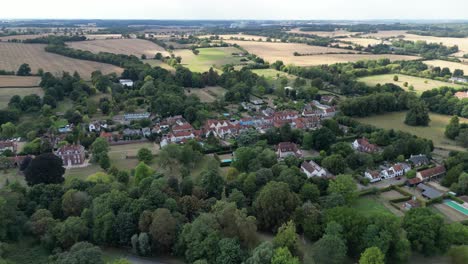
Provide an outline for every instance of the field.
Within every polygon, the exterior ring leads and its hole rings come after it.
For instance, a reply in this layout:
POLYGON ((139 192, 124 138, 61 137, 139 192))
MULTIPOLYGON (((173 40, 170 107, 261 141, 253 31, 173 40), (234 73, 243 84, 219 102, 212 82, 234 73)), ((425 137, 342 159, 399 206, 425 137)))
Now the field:
POLYGON ((126 158, 127 156, 136 157, 138 150, 142 148, 147 148, 152 151, 153 155, 158 153, 160 147, 150 142, 143 142, 141 143, 136 143, 132 144, 122 145, 111 146, 108 154, 112 164, 113 164, 119 169, 124 169, 129 170, 133 168, 138 164, 138 160, 135 158, 126 158))
POLYGON ((362 213, 369 216, 377 213, 382 214, 391 214, 391 213, 376 197, 370 196, 359 197, 355 202, 354 201, 353 208, 362 213))
POLYGON ((6 36, 0 37, 0 41, 6 41, 4 42, 15 39, 20 40, 33 39, 50 35, 51 34, 47 34, 43 33, 45 34, 36 34, 20 35, 16 35, 6 36))
POLYGON ((24 88, 9 88, 1 87, 0 90, 0 109, 1 109, 7 106, 9 101, 14 95, 18 95, 22 97, 32 94, 36 94, 42 97, 44 93, 42 89, 43 88, 38 87, 24 88))
POLYGON ((70 58, 55 54, 46 52, 44 49, 45 45, 39 44, 0 43, 0 69, 16 71, 22 63, 28 63, 35 74, 40 67, 46 72, 50 72, 54 74, 60 74, 64 71, 72 73, 76 70, 84 79, 89 79, 93 71, 99 70, 106 74, 114 72, 121 74, 122 68, 108 64, 70 58))
MULTIPOLYGON (((257 41, 261 40, 262 41, 266 41, 268 37, 252 35, 242 34, 225 34, 223 35, 218 35, 219 37, 219 39, 225 40, 238 39, 242 39, 246 41, 257 41)), ((200 35, 202 36, 198 36, 198 38, 209 38, 216 35, 200 35)))
POLYGON ((370 86, 375 86, 378 84, 382 84, 391 83, 397 85, 406 90, 409 88, 403 86, 403 82, 408 82, 408 87, 412 85, 414 87, 414 91, 419 94, 425 91, 444 86, 447 86, 456 88, 460 88, 467 87, 462 85, 449 83, 440 81, 411 76, 399 74, 397 74, 399 80, 396 83, 393 79, 396 74, 385 74, 383 75, 378 75, 359 78, 359 81, 363 82, 370 86))
POLYGON ((382 40, 380 40, 372 38, 366 38, 348 37, 350 38, 337 39, 337 40, 349 42, 366 47, 370 45, 372 46, 374 45, 381 44, 382 42, 382 40))
POLYGON ((106 52, 117 54, 134 55, 138 57, 144 54, 149 58, 153 58, 155 54, 159 52, 165 56, 169 54, 161 47, 157 45, 152 42, 146 40, 136 39, 99 39, 97 40, 84 41, 74 42, 69 42, 68 45, 75 49, 87 50, 93 52, 93 53, 106 52))
POLYGON ((5 76, 0 76, 0 88, 5 87, 35 87, 39 85, 41 79, 40 77, 30 76, 13 76, 3 75, 5 76))
MULTIPOLYGON (((393 112, 395 113, 390 113, 362 118, 355 118, 360 122, 382 128, 399 130, 432 140, 435 146, 443 149, 464 151, 464 149, 456 145, 456 143, 452 140, 447 139, 444 135, 445 127, 449 122, 451 116, 430 113, 430 117, 431 121, 429 126, 425 127, 415 127, 404 124, 406 112, 393 112)), ((468 123, 468 119, 460 118, 460 123, 468 123)))
POLYGON ((269 68, 270 69, 258 69, 250 70, 254 73, 260 76, 262 76, 266 78, 267 79, 276 79, 279 77, 285 77, 289 79, 293 79, 297 77, 284 72, 269 68))
POLYGON ((174 72, 175 70, 176 69, 172 67, 166 63, 165 63, 160 60, 151 59, 147 59, 142 61, 145 63, 147 63, 153 67, 155 67, 157 66, 165 69, 169 71, 174 72))
POLYGON ((256 55, 270 62, 274 62, 277 60, 281 60, 286 64, 293 64, 299 66, 313 66, 318 65, 351 62, 362 60, 376 60, 382 58, 388 58, 393 61, 396 60, 411 60, 416 59, 419 57, 388 54, 381 55, 369 54, 326 54, 329 53, 339 53, 356 52, 343 49, 314 46, 304 44, 292 43, 255 42, 249 41, 232 41, 228 41, 228 43, 237 43, 251 53, 256 55), (298 52, 301 54, 314 54, 310 56, 294 56, 294 52, 298 52))
POLYGON ((303 34, 310 35, 314 35, 322 37, 332 37, 349 36, 354 35, 360 33, 358 32, 350 32, 345 30, 325 31, 302 31, 298 28, 296 28, 289 31, 288 32, 288 33, 303 34))
POLYGON ((433 204, 434 208, 444 215, 447 219, 453 222, 457 221, 455 222, 466 220, 468 219, 468 216, 467 216, 456 210, 443 203, 439 203, 441 204, 433 204))
POLYGON ((441 37, 427 36, 423 36, 412 34, 405 34, 405 40, 416 41, 425 41, 429 43, 441 43, 444 45, 448 46, 452 46, 457 45, 460 51, 460 54, 456 54, 459 55, 468 54, 468 38, 459 38, 441 37))
POLYGON ((201 102, 208 103, 214 102, 217 99, 223 98, 226 91, 224 88, 220 87, 207 87, 203 88, 188 88, 185 90, 185 94, 188 95, 193 94, 199 97, 201 101, 201 102))
POLYGON ((366 37, 370 37, 380 39, 390 38, 394 38, 399 36, 403 36, 407 34, 406 31, 402 30, 392 30, 388 31, 379 31, 376 33, 372 33, 364 34, 361 36, 366 37))
POLYGON ((120 34, 85 34, 86 38, 90 40, 94 40, 111 39, 115 39, 122 38, 122 35, 120 34))
POLYGON ((218 68, 226 64, 232 64, 236 65, 241 63, 241 57, 234 57, 231 53, 238 53, 242 52, 238 49, 233 47, 218 47, 214 48, 205 48, 197 49, 201 52, 196 56, 191 50, 186 49, 182 50, 174 50, 174 55, 182 57, 182 65, 189 68, 191 71, 198 72, 203 72, 208 71, 211 67, 218 68))
POLYGON ((455 62, 452 62, 440 60, 432 60, 428 61, 424 61, 424 62, 426 65, 435 67, 438 66, 442 68, 445 67, 449 68, 452 72, 456 69, 460 69, 464 71, 466 73, 468 73, 468 64, 464 64, 455 62))

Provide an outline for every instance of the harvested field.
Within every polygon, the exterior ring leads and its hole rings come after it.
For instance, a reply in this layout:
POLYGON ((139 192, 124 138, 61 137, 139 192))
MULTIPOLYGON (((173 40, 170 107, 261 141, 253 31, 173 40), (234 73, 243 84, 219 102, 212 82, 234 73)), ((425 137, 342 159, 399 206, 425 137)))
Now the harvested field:
POLYGON ((24 88, 15 88, 1 87, 0 90, 0 109, 1 109, 7 106, 10 100, 14 95, 18 95, 22 97, 32 94, 36 94, 42 97, 44 93, 42 89, 43 88, 38 87, 24 88))
POLYGON ((175 68, 172 67, 166 63, 160 60, 150 59, 146 59, 148 60, 143 60, 144 63, 147 63, 153 67, 157 67, 156 66, 163 68, 172 72, 175 72, 175 68))
POLYGON ((412 34, 405 34, 405 40, 416 41, 425 41, 429 43, 441 43, 446 46, 453 46, 457 45, 460 51, 459 55, 468 54, 468 38, 457 38, 443 37, 423 36, 412 34))
POLYGON ((83 60, 75 59, 48 52, 44 51, 45 45, 39 44, 2 43, 0 43, 0 69, 16 71, 22 63, 28 63, 35 74, 40 67, 46 72, 50 72, 54 74, 60 74, 64 71, 72 73, 76 70, 85 79, 90 79, 91 73, 94 71, 99 70, 105 74, 115 72, 119 74, 122 72, 122 68, 113 65, 83 60))
POLYGON ((400 36, 406 35, 407 34, 405 30, 391 30, 389 31, 379 31, 376 33, 370 33, 361 35, 361 36, 366 37, 376 38, 379 39, 390 38, 394 38, 400 36))
POLYGON ((383 43, 388 44, 388 42, 372 38, 364 38, 350 37, 352 38, 348 38, 336 39, 338 40, 347 42, 351 42, 354 44, 355 44, 366 47, 370 45, 371 46, 372 46, 383 43))
POLYGON ((232 53, 242 53, 239 49, 232 47, 219 47, 215 48, 205 48, 197 49, 201 52, 196 56, 191 50, 186 49, 182 50, 174 50, 174 55, 182 57, 182 65, 189 68, 191 71, 198 72, 203 72, 208 71, 211 67, 218 68, 226 64, 230 64, 237 65, 242 63, 241 61, 242 57, 234 56, 233 57, 232 53))
MULTIPOLYGON (((435 146, 444 149, 460 151, 464 151, 465 149, 459 146, 452 140, 445 138, 444 134, 445 128, 452 116, 430 113, 431 123, 426 127, 415 127, 404 124, 406 112, 395 112, 381 115, 377 115, 363 118, 355 118, 361 123, 373 125, 380 128, 399 130, 413 134, 417 136, 432 140, 435 146)), ((460 123, 468 123, 468 119, 464 118, 460 118, 460 123)))
POLYGON ((96 40, 113 39, 118 39, 122 38, 122 35, 120 34, 87 34, 85 35, 88 40, 96 40))
POLYGON ((159 46, 154 43, 147 40, 137 39, 102 39, 98 40, 94 40, 75 42, 69 42, 68 45, 75 49, 87 50, 94 53, 107 52, 117 54, 134 55, 139 57, 143 54, 150 58, 153 58, 155 54, 159 52, 165 56, 169 54, 163 48, 159 46))
POLYGON ((315 35, 321 37, 336 37, 349 36, 354 35, 360 33, 358 32, 350 32, 345 30, 325 31, 302 31, 298 28, 296 28, 289 31, 287 32, 290 33, 300 34, 315 35))
POLYGON ((349 52, 355 53, 357 52, 343 49, 314 46, 304 44, 292 43, 253 42, 251 41, 241 41, 229 40, 228 43, 237 43, 249 52, 258 56, 270 62, 274 62, 277 60, 281 60, 286 64, 293 64, 299 66, 313 66, 318 65, 351 62, 362 60, 376 60, 382 58, 388 58, 393 61, 398 60, 413 60, 419 58, 415 56, 408 56, 388 54, 377 55, 375 54, 346 54, 349 52), (294 52, 297 52, 301 54, 313 54, 309 56, 294 56, 294 52), (328 53, 342 53, 340 54, 326 54, 328 53))
POLYGON ((383 74, 385 75, 379 75, 371 76, 360 78, 358 80, 365 83, 370 86, 375 86, 378 84, 382 85, 387 83, 391 83, 397 85, 406 90, 408 90, 409 86, 413 86, 416 93, 420 94, 425 91, 430 90, 434 88, 438 88, 443 86, 447 86, 456 88, 460 88, 467 87, 462 85, 445 82, 429 79, 411 76, 399 74, 383 74), (395 75, 399 76, 398 77, 398 81, 395 82, 393 79, 395 75), (402 85, 406 82, 408 82, 408 88, 402 85))
POLYGON ((0 41, 4 41, 7 42, 7 41, 15 39, 20 40, 33 39, 42 37, 47 36, 52 34, 48 34, 44 33, 45 34, 36 34, 20 35, 16 35, 0 37, 0 41))
POLYGON ((424 62, 426 65, 435 67, 438 66, 442 68, 445 67, 449 68, 452 72, 456 69, 460 69, 464 71, 466 73, 468 73, 468 64, 459 63, 440 60, 432 60, 428 61, 424 61, 424 62))
POLYGON ((208 103, 214 102, 216 99, 220 99, 223 98, 226 91, 224 88, 220 87, 207 87, 203 88, 188 88, 185 90, 185 94, 188 95, 194 94, 200 98, 201 102, 208 103))
POLYGON ((16 87, 34 87, 39 86, 41 79, 40 77, 32 76, 0 76, 0 88, 7 87, 11 87, 9 88, 16 87))
MULTIPOLYGON (((219 39, 226 40, 231 40, 235 39, 249 41, 257 41, 261 40, 262 41, 266 41, 268 37, 252 35, 244 34, 226 34, 224 35, 218 35, 219 37, 219 39)), ((197 36, 200 38, 209 38, 216 35, 200 35, 202 36, 197 36)))

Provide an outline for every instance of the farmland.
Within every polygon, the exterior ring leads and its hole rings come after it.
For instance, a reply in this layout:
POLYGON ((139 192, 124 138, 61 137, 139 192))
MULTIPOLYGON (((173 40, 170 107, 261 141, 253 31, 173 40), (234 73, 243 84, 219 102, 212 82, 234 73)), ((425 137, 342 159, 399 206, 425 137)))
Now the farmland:
POLYGON ((5 42, 11 40, 15 40, 13 39, 20 40, 33 39, 50 35, 51 34, 47 34, 43 33, 45 34, 35 34, 19 35, 15 35, 0 37, 0 41, 4 41, 5 42))
POLYGON ((227 43, 237 43, 249 52, 258 56, 270 62, 274 62, 277 60, 281 60, 286 64, 293 64, 297 66, 310 66, 349 62, 355 62, 361 60, 376 60, 382 58, 388 58, 393 61, 396 60, 413 60, 419 58, 414 56, 410 56, 387 54, 383 55, 369 54, 346 54, 349 52, 356 52, 343 49, 322 47, 318 46, 312 46, 304 44, 292 43, 255 42, 249 41, 239 41, 231 40, 227 43), (301 54, 308 54, 311 56, 294 56, 294 52, 297 52, 301 54), (328 53, 336 53, 334 54, 326 54, 328 53))
POLYGON ((366 37, 370 37, 379 39, 394 38, 399 36, 403 36, 407 34, 406 31, 402 30, 390 30, 388 31, 379 31, 376 33, 370 33, 361 35, 361 36, 366 37))
POLYGON ((440 60, 432 60, 428 61, 424 61, 424 62, 426 65, 435 67, 438 66, 442 68, 445 67, 449 68, 452 72, 456 69, 460 69, 464 71, 466 73, 468 73, 468 64, 464 64, 455 62, 452 62, 440 60))
POLYGON ((34 87, 39 85, 40 81, 40 77, 30 76, 23 76, 25 77, 19 76, 0 76, 0 88, 5 87, 34 87))
POLYGON ((302 31, 298 28, 296 28, 289 31, 288 32, 288 33, 303 34, 310 35, 314 35, 322 37, 333 37, 350 36, 360 33, 358 32, 350 32, 345 30, 325 31, 302 31))
POLYGON ((340 39, 338 40, 349 42, 353 42, 351 43, 366 47, 370 45, 372 46, 374 45, 381 44, 382 42, 382 40, 380 40, 372 38, 365 38, 349 37, 351 38, 346 38, 340 39))
POLYGON ((42 97, 44 93, 42 89, 43 88, 38 87, 24 88, 15 88, 1 87, 0 90, 0 109, 6 107, 12 96, 17 95, 23 97, 27 95, 34 94, 36 94, 42 97))
POLYGON ((153 58, 155 54, 159 52, 165 56, 169 54, 161 47, 157 45, 152 42, 146 40, 136 39, 100 39, 96 40, 85 41, 75 42, 71 42, 67 44, 74 49, 86 50, 95 53, 103 52, 107 52, 117 54, 134 55, 139 57, 143 54, 150 58, 153 58))
POLYGON ((47 72, 50 72, 54 74, 60 74, 64 71, 72 73, 76 70, 84 79, 89 79, 93 71, 99 70, 106 74, 114 72, 121 73, 122 69, 113 65, 89 61, 75 59, 47 52, 44 49, 45 45, 37 44, 4 43, 3 43, 0 43, 0 64, 0 69, 16 71, 22 63, 28 63, 35 74, 40 68, 47 72))
MULTIPOLYGON (((389 113, 382 115, 378 115, 362 118, 357 118, 358 121, 366 124, 373 125, 380 128, 399 130, 432 140, 435 146, 443 149, 454 150, 464 150, 460 147, 452 140, 445 138, 444 133, 446 125, 449 123, 451 116, 430 113, 431 123, 426 127, 419 127, 409 126, 404 123, 406 112, 395 112, 393 113, 389 113)), ((468 123, 468 119, 460 118, 460 123, 468 123)))
POLYGON ((122 35, 120 34, 85 34, 86 38, 90 40, 94 40, 111 39, 117 39, 122 38, 122 35))
MULTIPOLYGON (((268 37, 252 35, 242 34, 224 34, 222 35, 217 35, 220 37, 218 38, 224 40, 241 39, 247 41, 257 41, 261 40, 262 41, 266 41, 268 37)), ((216 35, 202 35, 197 37, 201 38, 209 38, 214 36, 216 35)))
POLYGON ((217 48, 205 48, 199 49, 200 53, 196 55, 190 50, 187 49, 183 50, 175 50, 174 55, 182 57, 182 65, 187 67, 192 71, 199 72, 203 72, 208 71, 210 67, 219 68, 226 64, 232 64, 236 65, 241 63, 241 57, 234 57, 231 53, 238 53, 242 52, 238 49, 233 47, 221 47, 217 48))
POLYGON ((175 71, 175 69, 166 63, 160 60, 151 59, 147 59, 142 61, 145 63, 148 63, 150 66, 155 67, 160 67, 170 71, 175 71))
POLYGON ((419 94, 425 91, 444 86, 455 87, 453 88, 458 88, 467 87, 462 85, 449 83, 440 81, 411 76, 399 74, 397 74, 399 80, 395 82, 393 79, 395 75, 393 74, 386 74, 382 75, 378 75, 365 77, 359 79, 359 81, 363 82, 370 86, 375 86, 378 84, 382 84, 391 83, 397 85, 406 90, 409 88, 402 86, 406 82, 408 83, 408 87, 412 85, 414 87, 414 91, 419 94))
POLYGON ((213 102, 217 99, 219 99, 223 98, 226 91, 224 88, 220 87, 207 87, 203 88, 188 88, 185 90, 185 94, 188 95, 193 94, 199 97, 201 101, 201 102, 205 102, 208 103, 213 102))

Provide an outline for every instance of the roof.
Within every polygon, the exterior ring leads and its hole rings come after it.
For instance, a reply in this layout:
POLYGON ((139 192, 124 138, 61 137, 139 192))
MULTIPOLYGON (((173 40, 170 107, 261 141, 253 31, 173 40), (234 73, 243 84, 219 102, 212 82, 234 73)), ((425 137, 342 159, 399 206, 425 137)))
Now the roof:
POLYGON ((370 176, 374 179, 380 178, 380 173, 377 171, 365 171, 370 175, 372 175, 370 176))
POLYGON ((282 142, 278 144, 278 149, 282 152, 296 152, 298 151, 297 146, 295 143, 289 142, 282 142))
POLYGON ((445 173, 446 170, 444 166, 441 165, 428 169, 418 172, 421 176, 423 178, 428 178, 432 177, 445 173))
POLYGON ((409 159, 411 162, 416 164, 421 163, 429 163, 429 160, 426 155, 420 154, 418 155, 411 155, 409 159))
POLYGON ((306 162, 304 161, 301 165, 302 168, 308 172, 311 173, 315 171, 319 171, 323 169, 318 165, 318 164, 311 160, 312 161, 306 162))
POLYGON ((468 98, 468 91, 462 91, 455 93, 455 96, 460 99, 468 98))
POLYGON ((432 199, 437 198, 442 196, 442 193, 439 191, 422 183, 420 183, 417 187, 422 190, 422 195, 427 197, 430 199, 432 199))
POLYGON ((408 182, 410 185, 414 185, 420 183, 422 180, 418 178, 414 177, 416 178, 409 179, 408 182))
POLYGON ((16 143, 11 141, 0 141, 0 148, 4 148, 15 147, 16 145, 16 143))
POLYGON ((65 145, 61 147, 57 150, 57 153, 76 152, 82 152, 84 151, 84 147, 80 145, 65 145))

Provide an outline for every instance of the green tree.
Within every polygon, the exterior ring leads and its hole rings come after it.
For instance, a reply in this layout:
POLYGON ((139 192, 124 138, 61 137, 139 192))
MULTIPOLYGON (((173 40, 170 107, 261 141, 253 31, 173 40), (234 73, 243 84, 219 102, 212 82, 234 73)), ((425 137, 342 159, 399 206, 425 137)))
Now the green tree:
POLYGON ((99 137, 92 143, 91 147, 92 157, 93 162, 95 162, 99 163, 101 157, 108 154, 109 149, 109 145, 108 141, 104 138, 99 137))
POLYGON ((335 154, 328 156, 322 160, 322 165, 332 173, 335 174, 345 173, 344 172, 346 168, 346 164, 343 160, 343 157, 340 155, 335 154))
POLYGON ((13 123, 9 122, 6 123, 1 125, 1 136, 4 138, 10 138, 14 136, 16 132, 16 127, 13 123))
POLYGON ((100 248, 90 243, 86 242, 78 242, 71 247, 69 251, 62 253, 58 254, 56 264, 76 264, 78 263, 83 264, 104 264, 102 252, 100 248))
POLYGON ((312 251, 314 260, 316 264, 338 264, 343 263, 346 257, 347 248, 344 240, 340 236, 334 235, 325 234, 324 236, 313 245, 313 249, 312 251))
POLYGON ((452 117, 448 125, 446 126, 445 131, 445 136, 450 139, 455 139, 458 135, 460 131, 460 127, 459 120, 458 116, 453 116, 455 117, 452 117))
POLYGON ((359 264, 385 264, 385 260, 384 262, 385 257, 378 247, 369 247, 371 248, 367 248, 362 254, 359 260, 359 264))
POLYGON ((223 192, 224 184, 224 180, 217 169, 207 169, 201 173, 201 184, 203 188, 210 197, 215 197, 219 199, 220 199, 221 195, 223 192))
POLYGON ((253 250, 252 255, 251 257, 246 260, 246 264, 259 264, 270 263, 274 253, 274 248, 271 242, 267 241, 266 241, 264 242, 263 242, 253 250))
POLYGON ((137 156, 138 160, 147 164, 150 164, 153 159, 153 155, 151 151, 147 148, 142 148, 138 150, 137 156))
POLYGON ((429 112, 428 108, 424 102, 416 101, 412 101, 414 102, 411 102, 409 111, 407 112, 405 120, 405 124, 412 126, 428 126, 430 121, 429 112))
POLYGON ((289 251, 295 255, 299 255, 299 243, 298 236, 296 232, 296 228, 294 222, 292 221, 288 221, 288 222, 284 224, 278 229, 278 233, 276 235, 273 240, 273 244, 275 248, 279 248, 284 247, 288 248, 289 251))
POLYGON ((219 241, 219 251, 220 251, 216 259, 216 263, 223 264, 233 264, 242 263, 243 261, 243 257, 244 253, 242 251, 239 243, 237 239, 231 238, 224 238, 219 241))
POLYGON ((284 248, 277 248, 275 251, 273 256, 271 260, 271 264, 300 264, 299 259, 291 254, 287 248, 283 247, 284 248))
POLYGON ((21 64, 16 73, 17 76, 27 76, 31 75, 31 69, 29 65, 29 64, 24 63, 22 64, 21 64))
POLYGON ((79 217, 68 217, 64 222, 60 223, 54 228, 54 232, 56 237, 60 244, 64 248, 69 248, 74 244, 85 239, 88 234, 88 229, 84 220, 79 217))
POLYGON ((395 81, 393 82, 398 82, 399 78, 398 75, 394 75, 393 80, 395 81))
POLYGON ((138 184, 144 179, 149 177, 153 175, 155 173, 154 169, 153 169, 144 163, 142 162, 140 162, 135 168, 135 183, 138 184))
POLYGON ((456 264, 463 264, 468 263, 468 245, 461 245, 463 246, 459 246, 453 247, 450 249, 448 254, 449 254, 451 261, 451 263, 456 264))
POLYGON ((168 209, 162 208, 158 208, 153 214, 151 224, 149 227, 149 233, 155 246, 159 252, 168 252, 171 248, 176 238, 177 226, 177 222, 168 209))
POLYGON ((357 192, 357 186, 351 175, 338 175, 335 180, 330 181, 327 191, 331 194, 334 193, 341 194, 346 200, 348 204, 353 202, 357 197, 358 193, 357 192))
POLYGON ((322 216, 320 210, 314 205, 310 202, 305 202, 302 206, 297 208, 294 214, 294 220, 297 225, 299 230, 304 233, 305 237, 312 241, 316 241, 321 237, 322 233, 322 216))
POLYGON ((62 161, 59 157, 51 153, 45 153, 35 157, 25 171, 25 178, 27 183, 31 186, 37 184, 43 183, 47 184, 56 183, 62 183, 64 180, 63 175, 65 172, 62 161))
POLYGON ((89 205, 90 199, 90 198, 86 192, 79 191, 74 189, 69 189, 62 197, 62 209, 65 215, 68 216, 80 216, 84 208, 85 208, 89 205))
POLYGON ((462 129, 461 129, 458 136, 455 138, 458 144, 465 148, 468 148, 468 129, 466 128, 462 129))

